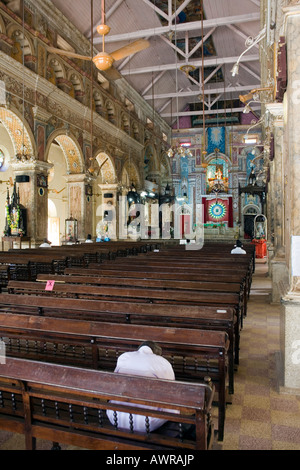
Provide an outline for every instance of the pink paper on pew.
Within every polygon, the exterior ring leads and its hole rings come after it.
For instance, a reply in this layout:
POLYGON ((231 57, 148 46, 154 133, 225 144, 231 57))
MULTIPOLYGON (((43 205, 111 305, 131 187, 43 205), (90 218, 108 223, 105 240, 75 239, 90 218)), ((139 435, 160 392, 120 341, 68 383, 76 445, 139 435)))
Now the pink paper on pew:
POLYGON ((49 291, 53 290, 55 282, 54 280, 48 280, 45 287, 45 290, 49 291))

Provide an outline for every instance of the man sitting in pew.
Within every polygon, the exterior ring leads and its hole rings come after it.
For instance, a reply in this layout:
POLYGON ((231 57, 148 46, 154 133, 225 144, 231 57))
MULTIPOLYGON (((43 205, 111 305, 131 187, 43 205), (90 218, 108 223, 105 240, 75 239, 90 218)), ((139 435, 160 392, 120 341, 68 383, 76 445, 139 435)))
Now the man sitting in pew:
POLYGON ((51 247, 51 243, 46 237, 45 239, 44 237, 43 242, 40 246, 40 247, 45 248, 49 248, 51 247))
POLYGON ((91 234, 88 234, 86 239, 85 242, 86 243, 93 243, 92 237, 91 234))
POLYGON ((236 243, 235 248, 231 250, 231 254, 246 254, 246 251, 241 247, 243 246, 240 240, 237 240, 236 243))
MULTIPOLYGON (((144 341, 139 347, 137 351, 128 352, 124 353, 118 358, 116 367, 114 372, 127 375, 137 375, 162 379, 175 380, 175 375, 172 367, 168 360, 162 357, 162 348, 153 341, 144 341)), ((153 431, 163 425, 166 421, 162 419, 149 417, 149 422, 146 423, 146 417, 141 415, 131 415, 125 412, 115 412, 112 410, 107 410, 107 415, 111 423, 121 429, 125 429, 143 432, 147 432, 146 426, 149 426, 149 430, 153 431)), ((119 402, 110 402, 113 403, 121 403, 119 402)), ((145 408, 142 404, 141 407, 145 408)))

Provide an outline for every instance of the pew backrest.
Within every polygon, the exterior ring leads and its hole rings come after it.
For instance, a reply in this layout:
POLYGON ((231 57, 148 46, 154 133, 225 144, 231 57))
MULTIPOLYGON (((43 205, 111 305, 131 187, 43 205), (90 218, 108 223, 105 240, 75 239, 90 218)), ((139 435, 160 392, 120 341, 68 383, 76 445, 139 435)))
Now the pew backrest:
POLYGON ((198 384, 124 375, 12 358, 7 358, 5 364, 0 364, 0 382, 1 400, 0 417, 2 429, 24 433, 26 446, 29 451, 35 448, 35 440, 38 438, 60 443, 76 445, 86 448, 104 450, 127 450, 176 449, 205 450, 211 447, 213 435, 212 431, 213 427, 210 416, 211 406, 215 387, 205 384, 198 384), (137 413, 137 405, 139 415, 145 416, 145 433, 118 428, 117 419, 113 426, 107 418, 107 410, 127 412, 132 415, 137 413), (164 432, 162 428, 156 431, 150 432, 147 422, 147 416, 166 420, 177 428, 177 434, 164 432), (183 437, 182 428, 183 423, 195 425, 195 440, 183 437))

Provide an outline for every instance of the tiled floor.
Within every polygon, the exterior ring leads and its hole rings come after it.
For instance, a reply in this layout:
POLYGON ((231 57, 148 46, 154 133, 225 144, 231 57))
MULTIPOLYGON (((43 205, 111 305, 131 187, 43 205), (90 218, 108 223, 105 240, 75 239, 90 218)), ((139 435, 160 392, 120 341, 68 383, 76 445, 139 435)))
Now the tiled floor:
MULTIPOLYGON (((257 260, 256 271, 253 280, 247 315, 241 335, 240 362, 238 369, 235 375, 235 391, 232 404, 227 406, 226 415, 224 441, 213 446, 217 450, 300 450, 300 397, 287 394, 279 394, 278 390, 277 367, 276 356, 279 351, 279 325, 280 305, 270 305, 269 296, 271 284, 267 274, 267 264, 262 260, 257 260)), ((0 450, 19 450, 24 449, 24 437, 0 431, 0 450)), ((38 449, 51 449, 51 444, 46 442, 38 442, 38 449)), ((66 450, 73 450, 70 446, 66 450)))
POLYGON ((267 264, 258 259, 252 285, 247 315, 241 332, 240 363, 235 376, 235 391, 232 404, 227 406, 226 414, 224 440, 220 447, 224 450, 300 450, 300 396, 278 393, 277 363, 276 358, 279 351, 279 326, 280 306, 269 304, 269 294, 271 285, 267 273, 267 264))

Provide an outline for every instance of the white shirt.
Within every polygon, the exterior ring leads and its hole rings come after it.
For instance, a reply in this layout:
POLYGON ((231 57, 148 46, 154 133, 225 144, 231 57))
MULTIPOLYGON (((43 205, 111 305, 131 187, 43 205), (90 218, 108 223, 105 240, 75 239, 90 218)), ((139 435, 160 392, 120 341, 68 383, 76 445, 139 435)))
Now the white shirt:
MULTIPOLYGON (((166 359, 161 356, 154 354, 151 348, 147 346, 143 346, 137 351, 123 353, 118 359, 115 372, 128 375, 135 375, 159 378, 162 379, 175 380, 175 375, 172 366, 166 359)), ((145 416, 132 414, 133 426, 134 431, 146 432, 146 425, 145 416)), ((117 412, 117 417, 118 427, 121 429, 130 429, 130 414, 123 412, 117 412)), ((166 422, 165 420, 157 418, 149 417, 150 432, 156 429, 166 422)), ((114 425, 114 414, 113 410, 107 410, 107 415, 111 423, 114 425)), ((135 404, 134 407, 153 408, 153 407, 135 404)), ((120 403, 122 402, 112 401, 112 403, 120 403)))
POLYGON ((240 247, 238 247, 234 248, 232 251, 231 249, 231 254, 246 254, 246 251, 240 247))
POLYGON ((39 246, 42 247, 51 247, 51 245, 47 243, 43 243, 39 246))
POLYGON ((89 239, 87 239, 86 238, 85 243, 93 243, 93 240, 89 239))

